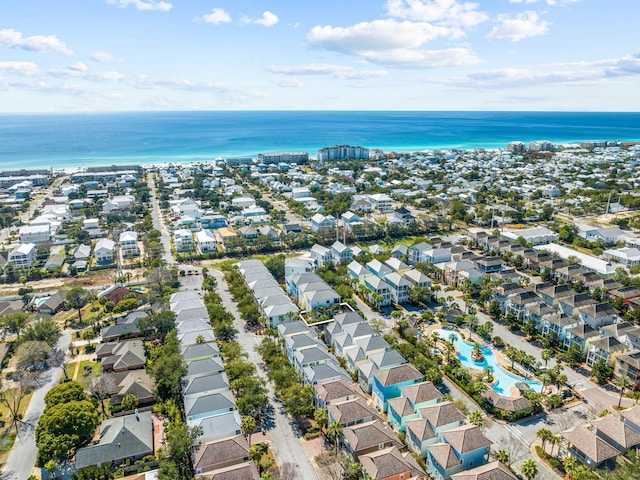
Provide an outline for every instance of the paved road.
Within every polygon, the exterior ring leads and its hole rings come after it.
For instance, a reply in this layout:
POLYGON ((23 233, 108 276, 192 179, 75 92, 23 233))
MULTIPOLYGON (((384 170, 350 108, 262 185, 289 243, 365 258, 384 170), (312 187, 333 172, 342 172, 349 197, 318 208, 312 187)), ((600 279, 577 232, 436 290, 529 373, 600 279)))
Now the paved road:
POLYGON ((217 279, 217 290, 222 300, 222 305, 234 316, 234 325, 238 332, 236 339, 248 354, 248 360, 257 366, 257 374, 265 379, 270 403, 274 408, 274 426, 269 432, 274 452, 279 464, 290 463, 295 464, 299 479, 310 480, 318 478, 315 471, 308 458, 299 438, 294 432, 290 421, 279 404, 275 399, 273 388, 267 378, 266 371, 261 367, 262 359, 254 349, 263 338, 245 331, 244 322, 241 318, 235 303, 230 293, 224 276, 218 270, 212 269, 211 274, 217 279))
POLYGON ((164 223, 159 205, 159 202, 156 193, 155 181, 153 177, 153 172, 148 173, 147 181, 148 185, 151 190, 151 198, 150 198, 152 209, 151 213, 153 225, 161 234, 161 242, 164 248, 163 259, 170 265, 174 264, 175 260, 171 251, 171 237, 164 223))
MULTIPOLYGON (((44 374, 43 379, 45 383, 35 391, 24 416, 24 422, 20 428, 16 439, 0 479, 5 480, 26 480, 32 473, 32 469, 35 464, 38 452, 35 441, 35 428, 45 407, 44 398, 48 391, 59 383, 63 368, 58 367, 50 370, 44 374)), ((63 351, 67 351, 71 341, 71 335, 69 331, 64 331, 56 346, 63 351)))

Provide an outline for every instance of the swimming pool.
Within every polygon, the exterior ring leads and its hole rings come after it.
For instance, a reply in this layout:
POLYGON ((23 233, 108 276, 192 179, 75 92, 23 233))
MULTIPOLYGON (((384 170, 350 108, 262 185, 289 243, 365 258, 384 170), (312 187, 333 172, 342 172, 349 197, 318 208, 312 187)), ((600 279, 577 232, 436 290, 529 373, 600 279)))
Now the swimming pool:
POLYGON ((35 300, 35 303, 36 307, 39 307, 43 305, 50 297, 43 297, 35 300))
POLYGON ((450 330, 437 329, 436 331, 440 337, 445 340, 450 340, 450 337, 454 336, 453 342, 458 352, 458 358, 465 367, 472 369, 482 370, 488 366, 492 368, 495 381, 492 387, 493 391, 502 396, 509 397, 513 396, 512 389, 519 382, 527 384, 529 387, 538 392, 542 391, 543 387, 541 383, 536 381, 526 380, 505 370, 498 364, 493 351, 489 348, 485 346, 480 346, 484 359, 479 362, 472 360, 471 354, 474 344, 468 342, 462 339, 458 333, 450 330))

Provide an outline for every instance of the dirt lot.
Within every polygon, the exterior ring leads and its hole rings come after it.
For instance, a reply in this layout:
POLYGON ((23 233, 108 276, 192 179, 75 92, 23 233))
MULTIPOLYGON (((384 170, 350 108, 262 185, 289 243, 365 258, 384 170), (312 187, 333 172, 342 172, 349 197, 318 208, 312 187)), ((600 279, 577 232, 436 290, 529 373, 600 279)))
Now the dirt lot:
MULTIPOLYGON (((31 282, 27 282, 26 286, 33 286, 34 293, 54 291, 64 287, 70 287, 80 286, 86 288, 112 285, 114 281, 115 270, 110 269, 94 272, 90 272, 85 275, 74 277, 54 278, 31 282)), ((19 283, 11 284, 0 284, 0 297, 14 296, 18 295, 18 291, 23 285, 19 283)), ((132 277, 132 281, 143 278, 143 270, 138 271, 131 269, 132 277)))

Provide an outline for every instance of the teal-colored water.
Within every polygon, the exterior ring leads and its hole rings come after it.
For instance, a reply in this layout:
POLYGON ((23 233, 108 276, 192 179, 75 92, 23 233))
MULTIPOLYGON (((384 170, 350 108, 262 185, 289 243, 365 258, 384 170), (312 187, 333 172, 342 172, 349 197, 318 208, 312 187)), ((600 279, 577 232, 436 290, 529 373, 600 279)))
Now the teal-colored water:
POLYGON ((219 111, 215 112, 160 112, 36 115, 0 115, 0 170, 39 168, 67 168, 119 164, 150 164, 174 162, 208 161, 217 157, 240 156, 257 157, 258 153, 306 151, 313 157, 320 148, 337 144, 349 144, 388 151, 409 152, 427 149, 476 148, 504 148, 511 141, 549 140, 555 143, 571 143, 583 140, 640 140, 640 113, 570 112, 458 112, 346 111, 219 111))
POLYGON ((438 329, 437 331, 441 339, 450 340, 453 338, 453 342, 458 352, 458 357, 464 366, 471 369, 483 370, 487 366, 491 367, 493 371, 493 375, 496 380, 492 387, 493 391, 502 396, 510 397, 513 396, 512 389, 518 382, 524 383, 534 390, 540 392, 543 387, 541 383, 536 381, 526 380, 520 377, 516 376, 505 370, 498 364, 494 353, 489 347, 481 346, 484 359, 480 362, 472 361, 471 354, 474 344, 468 342, 462 339, 459 334, 450 330, 446 330, 438 329))

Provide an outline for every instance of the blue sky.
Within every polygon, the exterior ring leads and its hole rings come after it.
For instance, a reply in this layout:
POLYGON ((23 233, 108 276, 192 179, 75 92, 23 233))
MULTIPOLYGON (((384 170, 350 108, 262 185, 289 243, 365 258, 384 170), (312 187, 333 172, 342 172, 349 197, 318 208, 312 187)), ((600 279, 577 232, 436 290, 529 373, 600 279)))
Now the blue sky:
POLYGON ((335 110, 505 110, 588 111, 640 111, 640 47, 637 30, 640 2, 632 0, 389 0, 0 0, 0 112, 71 112, 80 111, 324 109, 335 110))

